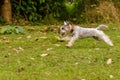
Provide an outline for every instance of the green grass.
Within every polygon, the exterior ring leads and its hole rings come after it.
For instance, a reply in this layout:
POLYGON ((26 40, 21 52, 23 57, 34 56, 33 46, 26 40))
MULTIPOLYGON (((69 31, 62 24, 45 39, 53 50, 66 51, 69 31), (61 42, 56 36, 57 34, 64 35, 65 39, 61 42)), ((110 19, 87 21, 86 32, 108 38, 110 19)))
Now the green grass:
POLYGON ((64 42, 60 42, 54 37, 59 35, 55 33, 57 31, 41 32, 41 26, 32 28, 31 30, 31 27, 25 27, 26 31, 26 34, 22 35, 0 35, 0 80, 120 80, 120 30, 119 25, 108 24, 111 26, 107 31, 106 29, 105 33, 109 35, 115 46, 113 47, 108 46, 108 45, 101 41, 97 41, 91 38, 81 39, 75 42, 74 46, 71 49, 64 46, 68 43, 64 42), (108 59, 112 59, 112 63, 108 65, 107 62, 108 59), (47 56, 42 57, 41 54, 47 54, 47 56), (110 78, 110 76, 111 75, 114 77, 110 78), (61 46, 55 46, 57 45, 55 44, 59 45, 61 46), (114 28, 112 27, 117 26, 114 28))

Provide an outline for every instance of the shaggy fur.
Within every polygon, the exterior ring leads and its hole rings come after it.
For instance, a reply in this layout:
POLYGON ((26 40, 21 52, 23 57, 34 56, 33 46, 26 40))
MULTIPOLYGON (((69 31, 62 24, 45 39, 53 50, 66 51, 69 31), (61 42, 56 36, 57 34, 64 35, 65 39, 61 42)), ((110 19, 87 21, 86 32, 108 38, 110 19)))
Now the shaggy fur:
POLYGON ((60 34, 63 35, 67 35, 68 33, 69 36, 64 37, 61 39, 59 40, 62 41, 69 41, 67 45, 65 46, 70 47, 71 47, 77 39, 82 38, 86 38, 91 37, 97 40, 102 40, 106 43, 111 46, 113 46, 113 44, 109 37, 105 34, 102 30, 108 27, 109 26, 103 25, 104 24, 97 26, 99 27, 93 28, 85 28, 78 26, 73 26, 68 23, 69 22, 64 22, 64 24, 65 25, 61 26, 60 30, 60 34))

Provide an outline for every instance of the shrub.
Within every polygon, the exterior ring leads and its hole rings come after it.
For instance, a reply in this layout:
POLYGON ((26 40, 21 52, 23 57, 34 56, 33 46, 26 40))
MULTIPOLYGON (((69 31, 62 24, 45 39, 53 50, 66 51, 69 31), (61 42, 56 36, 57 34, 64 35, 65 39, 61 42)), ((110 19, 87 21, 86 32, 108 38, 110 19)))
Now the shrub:
POLYGON ((2 27, 1 34, 23 34, 24 32, 23 28, 19 26, 11 26, 9 25, 7 26, 3 28, 2 27))
POLYGON ((92 23, 99 22, 103 22, 107 23, 110 22, 119 22, 120 21, 119 16, 119 11, 117 7, 116 8, 113 2, 103 1, 105 2, 100 2, 99 5, 95 5, 95 7, 91 9, 86 10, 84 14, 83 13, 85 20, 85 22, 92 23))

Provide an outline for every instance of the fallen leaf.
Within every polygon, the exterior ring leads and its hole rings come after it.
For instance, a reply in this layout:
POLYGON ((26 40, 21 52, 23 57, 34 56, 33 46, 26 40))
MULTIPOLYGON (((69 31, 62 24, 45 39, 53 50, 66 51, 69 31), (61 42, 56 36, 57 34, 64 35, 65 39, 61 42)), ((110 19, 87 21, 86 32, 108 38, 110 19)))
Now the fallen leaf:
POLYGON ((30 35, 25 38, 29 39, 31 38, 31 35, 30 35))
POLYGON ((44 53, 40 55, 42 56, 40 57, 44 57, 49 55, 44 53))
POLYGON ((113 77, 113 75, 108 76, 112 79, 113 77))
POLYGON ((0 40, 0 43, 2 43, 2 40, 0 40))
POLYGON ((35 58, 30 58, 31 60, 35 60, 35 58))
POLYGON ((23 38, 21 37, 16 38, 19 40, 23 38))
POLYGON ((7 40, 8 38, 7 37, 3 37, 3 40, 7 40))
POLYGON ((80 63, 76 62, 75 65, 78 65, 80 63))
POLYGON ((107 60, 107 63, 108 65, 112 63, 112 59, 111 58, 107 60))
POLYGON ((19 50, 15 48, 12 49, 18 54, 19 52, 19 50))
POLYGON ((80 79, 83 80, 87 80, 85 79, 80 79))
POLYGON ((22 51, 23 51, 25 50, 21 47, 17 48, 22 51))
POLYGON ((19 48, 13 48, 13 50, 17 53, 21 52, 19 51, 23 51, 25 50, 21 47, 17 47, 19 48))
POLYGON ((53 49, 54 48, 47 48, 47 51, 49 51, 53 49))
POLYGON ((9 40, 5 40, 6 45, 7 44, 10 44, 10 41, 9 40))

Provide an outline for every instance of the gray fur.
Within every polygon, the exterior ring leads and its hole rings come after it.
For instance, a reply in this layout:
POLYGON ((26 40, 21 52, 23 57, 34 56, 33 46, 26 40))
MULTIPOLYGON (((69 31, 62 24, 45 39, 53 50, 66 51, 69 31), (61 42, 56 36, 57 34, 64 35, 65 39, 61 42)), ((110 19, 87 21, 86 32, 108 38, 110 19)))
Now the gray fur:
POLYGON ((104 29, 109 27, 105 25, 102 25, 104 24, 97 26, 99 27, 93 28, 85 28, 78 26, 74 26, 74 29, 71 33, 72 28, 72 24, 71 26, 68 22, 64 22, 64 24, 65 25, 61 26, 60 30, 60 34, 63 35, 70 35, 65 37, 64 36, 61 40, 60 38, 60 41, 69 41, 67 45, 65 46, 70 47, 71 47, 76 40, 80 38, 86 38, 91 37, 97 40, 102 40, 106 43, 111 46, 113 46, 113 44, 109 37, 102 31, 104 29))

